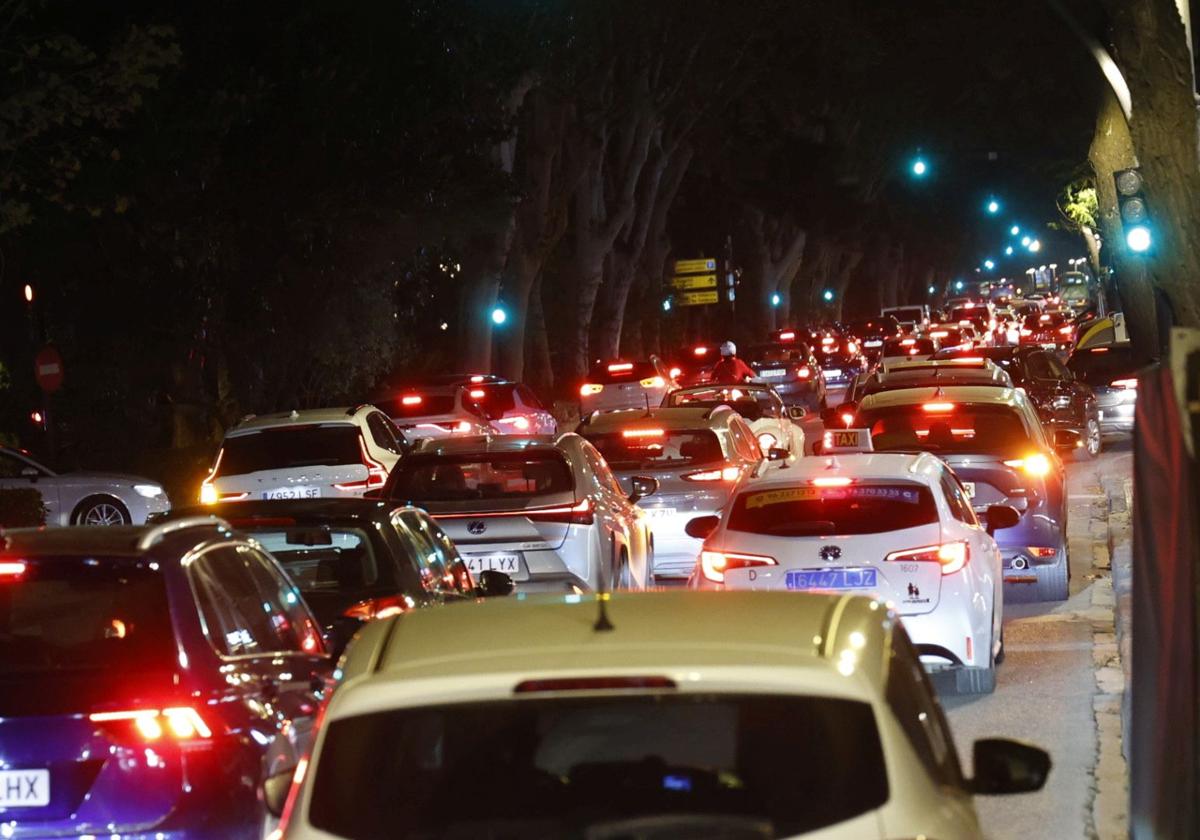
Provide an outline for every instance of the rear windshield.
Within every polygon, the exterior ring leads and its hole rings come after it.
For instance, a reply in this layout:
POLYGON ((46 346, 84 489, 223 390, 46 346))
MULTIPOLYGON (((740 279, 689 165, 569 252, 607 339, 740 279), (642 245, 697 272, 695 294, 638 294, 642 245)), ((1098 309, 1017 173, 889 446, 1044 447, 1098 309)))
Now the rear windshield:
POLYGON ((918 307, 907 308, 890 310, 887 314, 902 322, 910 323, 922 321, 924 318, 924 311, 918 307))
POLYGON ((1053 313, 1035 314, 1028 315, 1025 319, 1023 326, 1027 329, 1033 330, 1055 328, 1069 323, 1072 317, 1064 313, 1052 312, 1053 313))
POLYGON ((890 483, 886 484, 857 484, 842 488, 799 487, 745 492, 737 499, 730 514, 728 530, 783 537, 872 534, 914 527, 939 521, 936 505, 929 488, 913 483, 890 483))
POLYGON ((349 424, 333 425, 305 425, 284 427, 228 437, 224 442, 219 465, 219 475, 242 475, 259 471, 323 465, 337 466, 362 463, 362 454, 357 427, 349 424))
POLYGON ((716 387, 703 389, 691 389, 675 392, 669 396, 665 404, 669 407, 695 407, 712 408, 723 405, 729 406, 751 422, 767 417, 779 416, 778 404, 771 391, 764 388, 742 388, 716 387))
POLYGON ((750 364, 777 363, 792 361, 804 361, 808 351, 805 347, 793 344, 786 346, 775 344, 768 344, 748 347, 743 356, 750 364))
POLYGON ((964 320, 977 321, 986 321, 989 316, 987 309, 982 307, 973 307, 958 307, 952 310, 950 314, 950 319, 954 321, 964 320))
POLYGON ((387 496, 392 499, 427 501, 516 500, 552 494, 574 493, 574 483, 572 473, 563 456, 557 451, 543 452, 520 452, 411 455, 402 461, 395 471, 387 496))
POLYGON ((1071 356, 1067 363, 1068 368, 1080 379, 1091 386, 1107 386, 1114 380, 1136 376, 1137 367, 1134 363, 1130 347, 1115 346, 1076 352, 1071 356))
POLYGON ((874 320, 854 323, 847 325, 846 330, 849 334, 862 338, 894 334, 898 328, 898 323, 893 319, 874 320))
POLYGON ((821 697, 660 694, 640 696, 527 699, 391 710, 330 722, 316 768, 308 817, 315 828, 344 837, 464 837, 795 836, 842 822, 881 806, 888 799, 888 780, 872 707, 859 701, 821 697), (379 791, 403 793, 403 807, 379 791))
POLYGON ((588 374, 588 381, 593 383, 604 384, 631 382, 636 382, 659 375, 656 367, 651 361, 629 362, 616 361, 596 363, 588 374))
POLYGON ((80 557, 38 557, 26 559, 23 574, 0 577, 0 679, 19 674, 69 674, 80 671, 138 671, 170 668, 173 660, 173 635, 165 587, 160 572, 138 558, 80 557))
POLYGON ((861 410, 855 422, 856 426, 870 428, 875 450, 928 451, 937 453, 1024 454, 1034 445, 1018 411, 1008 406, 932 402, 927 403, 861 410), (929 411, 930 406, 938 407, 951 406, 948 410, 929 411))
POLYGON ((601 453, 613 470, 646 469, 669 469, 722 462, 726 458, 716 432, 708 429, 684 430, 658 430, 659 434, 648 434, 655 429, 640 428, 601 433, 584 432, 585 436, 601 453))
POLYGON ((357 590, 375 585, 380 578, 380 570, 368 535, 360 529, 323 526, 297 526, 275 529, 262 529, 251 527, 241 529, 249 533, 281 563, 292 579, 305 595, 322 592, 357 590))
POLYGON ((517 407, 514 396, 517 384, 482 384, 471 386, 467 391, 467 400, 476 404, 481 410, 491 413, 494 417, 513 410, 517 407))
POLYGON ((933 360, 980 357, 989 359, 1009 374, 1014 386, 1020 386, 1023 381, 1021 366, 1010 348, 977 348, 969 350, 961 348, 949 348, 939 351, 932 356, 933 360))
POLYGON ((824 368, 848 367, 856 364, 856 359, 842 352, 819 352, 818 357, 820 365, 824 368))
POLYGON ((890 356, 917 355, 928 355, 933 353, 935 349, 932 340, 923 338, 915 339, 894 339, 885 341, 883 355, 890 356))
POLYGON ((443 394, 410 393, 401 395, 395 398, 379 404, 379 407, 395 419, 414 418, 426 416, 452 414, 455 410, 455 396, 443 394))
POLYGON ((949 327, 942 325, 930 331, 930 338, 938 340, 944 344, 959 343, 963 340, 963 332, 957 326, 953 327, 949 327))

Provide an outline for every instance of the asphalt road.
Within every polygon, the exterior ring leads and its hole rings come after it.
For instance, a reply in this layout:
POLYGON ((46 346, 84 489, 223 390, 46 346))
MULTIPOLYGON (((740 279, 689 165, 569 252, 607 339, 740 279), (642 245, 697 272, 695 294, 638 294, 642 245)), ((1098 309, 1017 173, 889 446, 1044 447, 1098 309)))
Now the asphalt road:
POLYGON ((1092 654, 1091 593, 1094 578, 1092 546, 1104 539, 1099 475, 1130 475, 1132 457, 1128 440, 1107 442, 1106 449, 1095 461, 1069 463, 1068 470, 1070 560, 1072 575, 1070 599, 1056 603, 1017 604, 1005 607, 1006 661, 1000 666, 996 691, 988 697, 942 697, 966 772, 971 773, 971 744, 978 738, 992 736, 1016 737, 1036 743, 1050 751, 1054 764, 1047 786, 1042 792, 1012 797, 977 797, 976 804, 985 833, 992 838, 1051 838, 1067 840, 1089 836, 1091 803, 1098 742, 1092 700, 1097 691, 1092 654))

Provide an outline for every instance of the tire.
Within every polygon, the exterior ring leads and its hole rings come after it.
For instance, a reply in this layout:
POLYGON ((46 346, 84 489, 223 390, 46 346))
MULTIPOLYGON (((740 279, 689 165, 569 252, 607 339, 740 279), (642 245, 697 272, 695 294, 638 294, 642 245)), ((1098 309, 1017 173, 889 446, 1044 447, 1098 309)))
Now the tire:
POLYGON ((1034 566, 1033 568, 1037 576, 1036 593, 1036 601, 1065 601, 1069 596, 1069 561, 1065 545, 1054 564, 1047 566, 1034 566))
POLYGON ((1087 420, 1084 430, 1085 445, 1083 448, 1086 458, 1090 460, 1095 458, 1101 453, 1103 446, 1102 433, 1099 421, 1096 417, 1092 417, 1087 420))
POLYGON ((115 497, 99 495, 85 498, 76 508, 72 516, 72 523, 76 525, 111 526, 132 524, 132 518, 127 508, 115 497))

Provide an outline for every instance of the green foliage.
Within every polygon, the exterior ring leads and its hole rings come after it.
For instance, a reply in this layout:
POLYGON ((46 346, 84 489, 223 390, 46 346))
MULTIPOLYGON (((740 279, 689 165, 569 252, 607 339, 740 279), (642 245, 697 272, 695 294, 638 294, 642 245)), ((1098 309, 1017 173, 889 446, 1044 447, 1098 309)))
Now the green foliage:
POLYGON ((1094 230, 1098 228, 1098 201, 1096 187, 1089 181, 1084 180, 1075 182, 1066 186, 1060 195, 1058 203, 1060 212, 1066 221, 1075 229, 1085 226, 1094 230))
POLYGON ((0 528, 37 527, 45 524, 47 512, 40 492, 32 488, 19 488, 15 489, 0 489, 0 528))
POLYGON ((0 235, 33 222, 38 201, 83 211, 93 218, 109 210, 124 211, 124 200, 118 196, 85 196, 72 189, 87 162, 104 159, 115 161, 121 157, 111 134, 142 106, 145 93, 157 87, 163 71, 179 63, 181 54, 171 27, 130 25, 105 48, 93 48, 71 33, 46 29, 45 6, 27 0, 10 0, 0 5, 6 24, 0 31, 0 77, 5 78, 5 93, 0 96, 0 155, 6 162, 0 173, 0 235))

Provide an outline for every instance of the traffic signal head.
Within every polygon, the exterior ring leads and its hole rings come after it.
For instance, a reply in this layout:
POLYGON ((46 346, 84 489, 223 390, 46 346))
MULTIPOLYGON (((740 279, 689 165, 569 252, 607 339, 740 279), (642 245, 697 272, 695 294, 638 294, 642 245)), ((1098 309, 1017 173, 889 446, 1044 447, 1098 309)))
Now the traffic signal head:
POLYGON ((1139 254, 1144 253, 1152 247, 1153 239, 1150 215, 1144 192, 1144 182, 1139 169, 1131 168, 1114 173, 1119 213, 1125 233, 1126 243, 1130 251, 1139 254))

